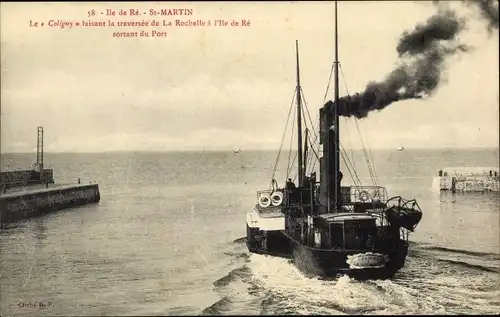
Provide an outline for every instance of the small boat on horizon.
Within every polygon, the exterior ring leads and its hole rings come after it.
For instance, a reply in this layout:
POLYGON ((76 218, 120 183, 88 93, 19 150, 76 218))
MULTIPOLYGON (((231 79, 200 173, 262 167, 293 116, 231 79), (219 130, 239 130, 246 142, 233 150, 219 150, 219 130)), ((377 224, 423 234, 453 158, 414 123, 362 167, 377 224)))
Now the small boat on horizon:
POLYGON ((238 154, 242 151, 240 150, 242 149, 238 148, 232 152, 235 154, 238 154))
POLYGON ((400 146, 398 149, 398 151, 404 151, 404 147, 405 146, 401 145, 400 146))

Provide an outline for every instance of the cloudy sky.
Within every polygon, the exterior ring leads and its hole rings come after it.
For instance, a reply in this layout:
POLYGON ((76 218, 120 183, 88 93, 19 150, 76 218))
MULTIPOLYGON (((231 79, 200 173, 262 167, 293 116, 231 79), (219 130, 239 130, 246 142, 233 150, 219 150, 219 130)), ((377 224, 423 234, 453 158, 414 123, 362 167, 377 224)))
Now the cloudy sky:
MULTIPOLYGON (((45 150, 53 152, 95 152, 115 150, 182 150, 275 149, 279 146, 295 84, 295 39, 299 40, 302 87, 314 122, 323 103, 334 54, 333 29, 334 6, 331 2, 295 3, 196 3, 166 2, 134 3, 106 3, 79 3, 1 3, 1 152, 31 152, 36 146, 36 127, 43 124, 45 131, 45 150), (46 26, 50 19, 73 21, 89 20, 87 12, 94 9, 98 13, 95 21, 108 20, 100 13, 108 9, 137 8, 144 12, 169 8, 192 8, 194 15, 187 17, 152 17, 148 15, 133 18, 139 20, 250 20, 250 27, 156 27, 119 27, 59 28, 46 26), (168 31, 165 38, 113 38, 112 32, 149 30, 168 31), (30 21, 46 23, 44 27, 30 27, 30 21)), ((431 98, 398 102, 357 122, 371 148, 394 148, 403 143, 407 148, 497 146, 499 118, 498 75, 498 30, 491 35, 476 11, 458 4, 450 4, 461 14, 469 17, 468 27, 459 40, 475 47, 470 53, 453 57, 447 61, 446 80, 431 98)), ((436 12, 436 6, 429 2, 392 2, 340 2, 339 7, 339 55, 349 93, 362 91, 368 82, 381 79, 394 68, 397 57, 396 47, 401 33, 412 28, 436 12)), ((342 142, 348 146, 347 135, 353 147, 359 146, 354 120, 342 120, 342 142)), ((131 21, 131 17, 116 16, 109 18, 115 21, 131 21)), ((346 85, 341 84, 341 95, 345 94, 346 85)), ((334 98, 331 88, 327 98, 334 98)))

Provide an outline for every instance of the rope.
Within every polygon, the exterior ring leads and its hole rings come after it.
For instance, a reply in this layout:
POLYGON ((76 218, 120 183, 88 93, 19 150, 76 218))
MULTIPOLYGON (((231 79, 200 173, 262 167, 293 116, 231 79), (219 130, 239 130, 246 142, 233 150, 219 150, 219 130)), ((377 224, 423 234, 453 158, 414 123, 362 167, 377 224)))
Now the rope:
MULTIPOLYGON (((358 121, 355 117, 355 121, 358 132, 360 136, 360 139, 362 144, 362 148, 368 168, 370 176, 371 179, 374 185, 377 185, 377 181, 376 179, 375 172, 370 161, 369 155, 366 150, 364 142, 363 137, 359 128, 358 121)), ((347 94, 349 101, 350 103, 351 101, 351 97, 348 91, 347 85, 341 64, 339 62, 339 66, 344 83, 347 94)))
MULTIPOLYGON (((319 129, 319 121, 315 125, 312 120, 305 96, 302 87, 300 91, 303 96, 303 102, 302 106, 307 110, 302 114, 306 129, 308 125, 308 118, 314 135, 314 140, 309 136, 308 140, 311 141, 310 148, 314 152, 314 157, 311 155, 305 158, 307 167, 312 172, 315 168, 316 162, 320 160, 318 153, 320 149, 319 138, 319 134, 315 131, 319 129)), ((341 155, 353 182, 356 187, 361 186, 361 181, 356 171, 354 155, 349 130, 347 127, 348 118, 344 118, 350 147, 351 159, 345 149, 339 144, 341 148, 341 155)), ((360 137, 364 157, 367 164, 370 177, 374 185, 377 185, 377 179, 375 169, 371 161, 373 161, 373 155, 370 147, 366 145, 362 133, 358 124, 358 119, 354 117, 357 130, 360 137)), ((291 112, 297 91, 296 87, 294 93, 290 106, 286 124, 277 158, 273 170, 272 179, 274 179, 283 145, 284 139, 286 133, 291 112)), ((293 166, 298 155, 297 151, 290 164, 291 156, 296 114, 294 111, 292 126, 292 133, 288 155, 287 180, 289 177, 293 166)), ((335 61, 332 65, 324 97, 324 102, 326 101, 329 89, 335 64, 335 61)), ((346 81, 341 64, 339 62, 339 66, 348 98, 351 103, 351 97, 348 90, 346 81)), ((297 175, 293 178, 294 182, 298 175, 297 175)))
MULTIPOLYGON (((294 164, 296 159, 297 159, 298 153, 299 152, 295 152, 295 155, 290 166, 289 167, 288 171, 287 172, 287 178, 288 178, 290 173, 291 173, 293 165, 294 164)), ((293 181, 295 181, 298 175, 295 175, 293 179, 293 181)))
MULTIPOLYGON (((330 85, 333 72, 335 64, 335 62, 333 62, 332 65, 329 75, 329 79, 327 85, 324 96, 323 103, 325 103, 327 99, 329 88, 330 90, 330 85)), ((317 145, 318 147, 318 152, 319 150, 319 144, 318 140, 319 136, 319 132, 318 134, 315 134, 315 136, 314 141, 313 141, 311 146, 317 145), (317 144, 315 143, 318 142, 317 144)), ((316 130, 319 130, 319 122, 317 122, 316 125, 316 130)))
MULTIPOLYGON (((319 159, 319 156, 316 151, 312 146, 311 149, 315 155, 316 158, 319 162, 320 157, 319 159)), ((312 142, 310 135, 309 137, 310 141, 312 142)), ((311 172, 313 171, 312 169, 311 172)))
POLYGON ((345 116, 344 118, 345 128, 348 139, 350 149, 351 157, 353 165, 354 170, 356 169, 355 164, 354 152, 353 149, 352 144, 348 127, 348 120, 345 116))
POLYGON ((355 187, 357 187, 361 186, 361 181, 354 168, 353 165, 349 159, 346 152, 344 148, 342 146, 341 150, 344 152, 341 152, 342 156, 343 159, 346 164, 347 169, 350 174, 354 184, 355 184, 355 187), (349 169, 349 165, 353 168, 352 170, 354 174, 354 176, 353 177, 350 167, 349 169), (356 184, 356 180, 358 181, 358 184, 356 184), (355 175, 356 179, 354 178, 355 175), (345 156, 343 155, 346 154, 345 156))
MULTIPOLYGON (((311 118, 309 110, 307 104, 304 92, 303 94, 304 98, 304 106, 307 112, 307 113, 312 130, 315 137, 318 135, 315 128, 314 129, 314 124, 311 118)), ((309 137, 310 143, 310 147, 316 155, 316 156, 319 161, 319 157, 314 149, 315 144, 315 140, 311 140, 309 137)), ((313 160, 313 158, 311 155, 310 157, 306 159, 306 167, 310 167, 313 160)), ((317 162, 313 162, 312 167, 310 170, 311 172, 314 170, 315 164, 317 162)), ((306 118, 304 118, 304 122, 307 122, 306 118)))
MULTIPOLYGON (((302 90, 302 87, 301 90, 303 98, 304 106, 307 112, 307 113, 309 120, 310 124, 311 122, 311 127, 314 134, 316 135, 316 129, 314 128, 314 124, 311 118, 309 110, 307 104, 305 96, 305 94, 302 90)), ((306 120, 303 121, 306 122, 306 120)), ((305 117, 304 119, 306 119, 305 117)))
POLYGON ((374 185, 377 183, 375 179, 374 171, 373 170, 369 160, 369 156, 366 150, 362 135, 361 130, 360 132, 359 126, 357 120, 355 120, 356 126, 359 134, 362 145, 362 149, 364 154, 365 160, 367 163, 370 175, 370 177, 374 185))
POLYGON ((378 184, 376 175, 375 164, 372 152, 370 147, 368 143, 368 141, 367 140, 369 155, 370 155, 370 159, 372 163, 372 167, 374 176, 374 185, 376 185, 378 184))
POLYGON ((271 179, 271 185, 269 186, 273 186, 273 182, 272 181, 275 177, 276 171, 277 171, 277 167, 280 157, 285 137, 290 116, 294 101, 295 101, 296 91, 297 90, 295 87, 291 103, 290 104, 289 110, 285 127, 280 145, 279 151, 278 152, 276 161, 274 166, 272 175, 271 179))
MULTIPOLYGON (((329 75, 329 79, 327 85, 324 96, 323 103, 325 103, 327 99, 331 81, 335 64, 335 62, 333 62, 332 65, 329 75)), ((311 147, 317 146, 317 151, 318 153, 320 149, 319 138, 319 133, 317 133, 316 132, 315 137, 311 145, 311 147)), ((315 160, 312 165, 312 169, 314 170, 316 162, 315 160)), ((317 130, 319 130, 319 122, 316 123, 317 127, 317 130)))
MULTIPOLYGON (((291 170, 290 159, 292 148, 292 144, 294 132, 295 122, 296 112, 294 112, 294 114, 292 124, 292 132, 290 140, 289 150, 288 157, 288 162, 287 173, 286 177, 288 180, 290 171, 291 170)), ((293 163, 292 164, 293 166, 293 163)))
MULTIPOLYGON (((353 180, 354 186, 351 186, 351 188, 354 187, 358 190, 360 189, 361 184, 356 183, 355 178, 352 173, 350 168, 346 169, 348 170, 349 174, 350 175, 352 180, 353 180)), ((341 152, 341 155, 345 162, 346 159, 344 155, 345 154, 341 152)))
POLYGON ((335 64, 335 62, 333 62, 331 70, 329 76, 329 78, 327 86, 324 97, 324 102, 326 101, 330 85, 331 81, 331 79, 333 72, 335 64))

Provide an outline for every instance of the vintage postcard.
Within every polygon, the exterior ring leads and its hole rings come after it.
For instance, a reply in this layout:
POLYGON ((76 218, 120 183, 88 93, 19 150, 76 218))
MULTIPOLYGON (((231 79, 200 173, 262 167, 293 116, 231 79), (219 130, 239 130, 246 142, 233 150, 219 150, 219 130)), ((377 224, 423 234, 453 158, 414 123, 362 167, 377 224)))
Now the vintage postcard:
POLYGON ((499 314, 500 308, 498 281, 500 274, 499 117, 499 69, 498 0, 432 1, 166 2, 0 2, 1 45, 0 196, 0 316, 84 316, 356 314, 499 314))

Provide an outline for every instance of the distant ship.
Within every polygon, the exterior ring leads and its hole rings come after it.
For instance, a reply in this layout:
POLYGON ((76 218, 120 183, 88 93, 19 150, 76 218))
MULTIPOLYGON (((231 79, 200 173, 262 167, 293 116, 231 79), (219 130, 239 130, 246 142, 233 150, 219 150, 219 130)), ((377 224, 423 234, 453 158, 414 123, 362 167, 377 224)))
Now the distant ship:
MULTIPOLYGON (((341 186, 342 176, 340 169, 340 150, 338 122, 339 85, 338 55, 335 51, 335 102, 328 101, 319 111, 319 139, 322 146, 323 157, 317 157, 320 169, 319 182, 315 172, 305 173, 314 156, 314 148, 308 145, 309 129, 305 128, 305 140, 302 142, 302 101, 299 70, 298 42, 296 42, 297 77, 296 96, 297 155, 298 181, 289 178, 281 188, 273 176, 269 190, 257 190, 257 201, 252 211, 248 212, 246 217, 247 247, 251 253, 264 254, 291 259, 294 265, 308 276, 333 277, 337 275, 346 274, 358 279, 390 278, 404 266, 409 247, 408 236, 415 228, 422 218, 422 212, 414 199, 406 200, 398 196, 387 199, 386 187, 378 186, 364 186, 356 184, 352 186, 341 186)), ((337 24, 337 5, 335 1, 335 24, 337 24)), ((335 26, 335 40, 338 44, 337 28, 335 26)))
POLYGON ((398 149, 398 151, 404 151, 404 147, 402 144, 398 149))
POLYGON ((238 148, 232 152, 235 154, 238 154, 242 151, 240 150, 242 149, 238 148))

